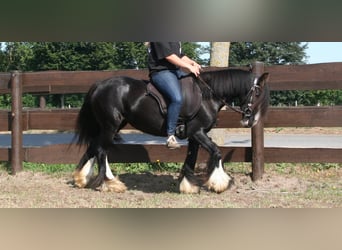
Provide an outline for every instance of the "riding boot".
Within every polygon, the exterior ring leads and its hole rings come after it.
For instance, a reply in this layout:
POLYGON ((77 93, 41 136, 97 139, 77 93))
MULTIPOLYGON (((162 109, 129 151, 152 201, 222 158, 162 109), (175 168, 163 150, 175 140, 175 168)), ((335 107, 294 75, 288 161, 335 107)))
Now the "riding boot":
POLYGON ((181 146, 177 141, 174 135, 170 135, 167 140, 167 143, 166 144, 169 149, 176 149, 181 147, 181 146))

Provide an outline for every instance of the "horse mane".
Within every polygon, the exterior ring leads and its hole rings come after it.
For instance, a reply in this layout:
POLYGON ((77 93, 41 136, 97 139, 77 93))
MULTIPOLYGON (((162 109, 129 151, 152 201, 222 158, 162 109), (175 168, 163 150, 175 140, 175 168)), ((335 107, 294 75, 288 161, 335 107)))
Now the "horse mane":
POLYGON ((226 96, 232 97, 238 94, 240 95, 244 92, 246 92, 250 89, 253 79, 253 74, 249 71, 238 69, 223 69, 221 70, 213 70, 204 72, 200 75, 203 81, 197 80, 202 91, 203 95, 205 99, 217 97, 219 98, 228 97, 226 96))
POLYGON ((199 78, 194 77, 194 79, 199 87, 202 93, 202 98, 203 100, 207 100, 212 99, 214 95, 213 90, 212 90, 210 85, 208 85, 207 81, 202 78, 202 76, 197 77, 199 78))
MULTIPOLYGON (((244 97, 252 87, 255 76, 250 70, 236 69, 223 69, 219 70, 213 70, 207 71, 202 73, 197 81, 202 92, 203 99, 207 99, 216 98, 222 99, 224 98, 228 101, 236 97, 244 97)), ((269 89, 268 84, 265 84, 262 91, 255 104, 256 106, 260 106, 260 111, 262 116, 265 114, 269 105, 269 89)))

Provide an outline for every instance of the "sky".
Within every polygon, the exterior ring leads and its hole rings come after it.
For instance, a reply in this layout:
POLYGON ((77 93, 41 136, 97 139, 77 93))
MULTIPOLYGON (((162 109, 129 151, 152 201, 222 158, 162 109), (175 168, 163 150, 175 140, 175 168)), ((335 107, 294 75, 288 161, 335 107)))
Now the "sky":
POLYGON ((330 62, 342 62, 342 42, 308 42, 308 47, 306 51, 307 57, 308 55, 307 62, 309 64, 319 63, 330 62))
MULTIPOLYGON (((342 62, 342 42, 308 42, 308 47, 305 52, 308 57, 306 60, 306 63, 311 64, 319 63, 334 62, 342 62)), ((209 57, 209 53, 207 56, 209 57)))

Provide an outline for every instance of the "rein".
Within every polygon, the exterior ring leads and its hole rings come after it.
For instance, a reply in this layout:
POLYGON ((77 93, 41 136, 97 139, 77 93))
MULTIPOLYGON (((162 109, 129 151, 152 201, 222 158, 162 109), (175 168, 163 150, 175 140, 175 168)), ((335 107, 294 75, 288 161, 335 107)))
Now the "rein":
MULTIPOLYGON (((247 95, 243 103, 246 103, 246 101, 249 97, 249 101, 245 110, 243 110, 236 108, 233 106, 229 104, 222 98, 217 97, 219 98, 222 102, 223 103, 232 110, 238 113, 248 116, 250 116, 252 112, 253 98, 253 94, 256 89, 260 89, 260 86, 257 85, 257 78, 255 78, 254 81, 253 85, 247 94, 247 95)), ((201 76, 198 76, 198 78, 202 84, 204 84, 209 91, 215 96, 218 97, 217 96, 215 93, 206 81, 205 82, 201 76)))

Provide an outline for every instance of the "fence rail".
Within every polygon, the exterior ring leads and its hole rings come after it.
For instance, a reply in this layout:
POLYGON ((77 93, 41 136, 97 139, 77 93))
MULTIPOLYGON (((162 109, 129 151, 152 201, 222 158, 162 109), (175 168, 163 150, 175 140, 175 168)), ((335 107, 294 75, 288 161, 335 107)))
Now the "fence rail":
MULTIPOLYGON (((0 93, 10 93, 18 98, 17 103, 13 102, 12 111, 4 110, 0 111, 0 131, 12 131, 12 135, 16 129, 17 133, 27 130, 44 130, 48 129, 61 130, 73 130, 79 109, 22 109, 20 105, 21 101, 21 92, 25 93, 48 94, 85 93, 94 82, 114 76, 124 75, 142 79, 148 79, 147 70, 118 70, 116 71, 87 71, 65 72, 58 71, 38 72, 24 72, 0 73, 0 93), (15 84, 23 86, 18 90, 14 89, 15 84), (19 76, 14 82, 14 75, 19 76), (15 112, 19 111, 20 116, 15 112)), ((342 63, 328 63, 324 64, 289 66, 269 66, 261 69, 270 73, 270 90, 297 90, 342 89, 342 63)), ((255 157, 262 157, 267 162, 342 162, 342 149, 314 148, 299 149, 295 148, 266 148, 259 152, 255 152, 255 147, 263 146, 263 138, 253 138, 259 146, 242 148, 238 147, 220 147, 224 161, 247 162, 253 162, 255 157)), ((263 127, 340 127, 342 123, 342 106, 327 106, 325 107, 274 107, 270 108, 267 119, 261 124, 261 128, 257 128, 259 136, 263 137, 263 127)), ((21 148, 14 154, 15 147, 8 149, 0 149, 0 160, 11 161, 14 172, 19 171, 21 161, 56 163, 76 163, 84 150, 71 146, 67 152, 68 145, 54 145, 37 148, 21 148), (19 164, 19 168, 15 168, 14 164, 19 164)), ((161 145, 133 145, 122 144, 113 146, 108 159, 112 162, 145 162, 158 160, 168 162, 182 162, 186 154, 186 148, 171 152, 161 145)), ((235 128, 240 127, 239 123, 240 115, 230 110, 220 111, 217 128, 235 128)), ((199 152, 199 161, 205 161, 208 156, 203 150, 199 152)), ((14 138, 20 146, 23 140, 14 138)))

